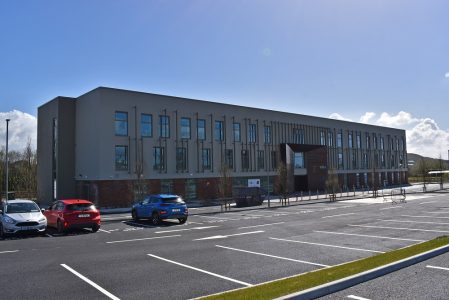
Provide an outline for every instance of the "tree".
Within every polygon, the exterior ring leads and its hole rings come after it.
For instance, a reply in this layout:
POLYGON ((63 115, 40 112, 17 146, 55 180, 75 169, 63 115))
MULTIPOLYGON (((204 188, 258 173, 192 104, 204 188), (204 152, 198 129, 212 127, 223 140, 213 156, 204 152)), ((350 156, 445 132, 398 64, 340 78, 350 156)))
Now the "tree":
POLYGON ((288 172, 285 163, 281 162, 280 161, 277 171, 279 179, 278 183, 277 184, 277 191, 280 197, 281 203, 281 204, 286 205, 288 198, 289 194, 288 177, 288 172))
POLYGON ((335 201, 337 192, 339 188, 339 179, 338 174, 336 169, 332 168, 328 168, 328 172, 327 177, 325 184, 328 193, 331 201, 335 201))
POLYGON ((427 160, 424 158, 422 156, 420 160, 419 160, 417 168, 419 176, 422 178, 423 186, 423 192, 426 192, 427 187, 426 186, 426 185, 428 181, 428 174, 429 166, 427 160))
POLYGON ((229 198, 231 195, 231 190, 232 182, 231 171, 229 167, 226 163, 222 163, 219 173, 220 174, 219 183, 219 194, 221 198, 229 198))

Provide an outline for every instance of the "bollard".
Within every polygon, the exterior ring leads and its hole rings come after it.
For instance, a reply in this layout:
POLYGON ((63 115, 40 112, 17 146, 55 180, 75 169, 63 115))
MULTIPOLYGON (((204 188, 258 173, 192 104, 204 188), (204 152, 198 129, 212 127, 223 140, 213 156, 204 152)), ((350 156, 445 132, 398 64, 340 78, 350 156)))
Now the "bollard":
POLYGON ((303 191, 301 191, 301 201, 303 201, 303 191))
POLYGON ((309 189, 309 200, 311 200, 311 191, 309 189))
POLYGON ((319 197, 319 191, 317 188, 316 198, 318 201, 319 197))
POLYGON ((296 193, 296 202, 298 202, 298 193, 296 193))
POLYGON ((353 184, 353 190, 354 196, 353 194, 354 198, 356 194, 355 190, 355 186, 353 184))

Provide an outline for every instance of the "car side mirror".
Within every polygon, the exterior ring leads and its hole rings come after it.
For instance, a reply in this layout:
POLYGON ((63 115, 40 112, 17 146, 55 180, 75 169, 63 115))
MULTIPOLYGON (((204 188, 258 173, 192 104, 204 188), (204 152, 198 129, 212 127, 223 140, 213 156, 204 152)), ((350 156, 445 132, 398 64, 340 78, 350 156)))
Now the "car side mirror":
POLYGON ((4 210, 0 209, 0 214, 3 214, 3 211, 4 210))
POLYGON ((43 209, 42 207, 41 212, 44 213, 45 211, 44 207, 43 209))

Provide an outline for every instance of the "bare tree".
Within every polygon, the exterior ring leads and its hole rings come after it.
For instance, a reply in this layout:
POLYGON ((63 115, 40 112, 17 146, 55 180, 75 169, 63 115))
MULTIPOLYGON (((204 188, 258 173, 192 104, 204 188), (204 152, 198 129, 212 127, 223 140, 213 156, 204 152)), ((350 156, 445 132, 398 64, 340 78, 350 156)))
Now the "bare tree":
POLYGON ((281 203, 282 205, 286 205, 288 198, 289 194, 288 175, 287 167, 286 167, 285 163, 281 162, 280 161, 277 171, 279 179, 278 183, 277 184, 277 191, 280 197, 281 203))
POLYGON ((328 168, 328 172, 327 177, 325 184, 328 193, 331 201, 335 201, 337 192, 338 192, 339 186, 339 179, 337 171, 335 168, 328 168))
POLYGON ((427 188, 426 185, 428 181, 428 174, 429 166, 427 161, 425 158, 421 157, 420 161, 418 163, 418 168, 417 166, 418 173, 422 179, 423 187, 423 192, 426 192, 427 188))
POLYGON ((231 190, 232 182, 231 171, 229 167, 226 163, 222 163, 219 173, 220 174, 219 183, 219 194, 221 198, 229 198, 231 195, 231 190))

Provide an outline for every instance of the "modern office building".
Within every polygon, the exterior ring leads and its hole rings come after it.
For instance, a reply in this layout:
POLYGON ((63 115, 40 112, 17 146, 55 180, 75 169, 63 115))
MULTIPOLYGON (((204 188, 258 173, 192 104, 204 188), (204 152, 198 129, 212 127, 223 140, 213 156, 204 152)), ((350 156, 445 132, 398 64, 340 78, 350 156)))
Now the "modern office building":
POLYGON ((402 184, 407 182, 406 134, 404 130, 276 111, 110 88, 100 87, 76 98, 58 97, 39 107, 38 112, 38 193, 40 203, 50 202, 54 199, 79 197, 89 199, 103 207, 114 207, 130 205, 134 201, 137 191, 142 188, 148 193, 176 193, 188 199, 212 199, 219 195, 219 183, 225 169, 232 178, 232 186, 246 186, 249 179, 258 179, 263 187, 275 192, 278 179, 278 167, 282 164, 286 166, 289 191, 324 190, 329 173, 338 174, 338 184, 343 188, 402 184))

